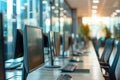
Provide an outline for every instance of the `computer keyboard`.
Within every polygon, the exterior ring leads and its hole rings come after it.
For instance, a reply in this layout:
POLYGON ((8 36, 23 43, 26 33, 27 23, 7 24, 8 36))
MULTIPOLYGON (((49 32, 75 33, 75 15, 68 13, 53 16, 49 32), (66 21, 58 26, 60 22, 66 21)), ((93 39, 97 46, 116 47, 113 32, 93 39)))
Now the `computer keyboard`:
POLYGON ((70 75, 66 74, 63 75, 62 73, 57 79, 58 80, 71 80, 72 78, 70 75))
POLYGON ((64 72, 73 72, 76 68, 77 66, 74 64, 68 64, 62 68, 61 71, 64 72))
POLYGON ((5 69, 8 70, 15 69, 21 65, 21 62, 12 62, 10 63, 5 63, 5 69))

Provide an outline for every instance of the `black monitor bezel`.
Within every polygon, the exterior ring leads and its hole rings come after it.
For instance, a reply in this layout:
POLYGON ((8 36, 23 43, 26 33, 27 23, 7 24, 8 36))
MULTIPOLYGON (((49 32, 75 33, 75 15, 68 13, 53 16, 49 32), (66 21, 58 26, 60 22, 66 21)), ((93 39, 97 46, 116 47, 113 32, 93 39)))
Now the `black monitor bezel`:
POLYGON ((25 56, 24 55, 24 49, 23 45, 24 47, 23 42, 23 30, 21 29, 16 29, 16 33, 14 43, 14 59, 17 58, 25 56), (22 44, 23 52, 22 53, 18 53, 17 49, 18 50, 17 46, 18 47, 19 44, 21 46, 22 44), (18 43, 18 37, 22 37, 22 43, 18 43), (18 56, 18 54, 21 54, 23 56, 18 56))
MULTIPOLYGON (((44 61, 43 62, 43 64, 42 64, 38 66, 37 66, 34 68, 30 70, 29 65, 28 51, 27 46, 27 27, 32 28, 40 29, 42 33, 42 28, 28 25, 25 25, 23 32, 23 36, 24 50, 24 59, 27 59, 25 60, 24 61, 24 66, 27 73, 30 73, 42 66, 42 65, 44 65, 44 63, 44 61), (25 46, 26 46, 26 47, 25 48, 25 46), (28 54, 25 54, 26 53, 28 54)), ((43 48, 44 50, 43 45, 44 47, 43 38, 42 41, 42 46, 43 44, 42 49, 43 55, 43 59, 44 60, 44 51, 43 48)), ((42 34, 42 39, 43 37, 43 32, 42 34)))
POLYGON ((1 71, 0 76, 1 74, 0 79, 1 80, 5 80, 5 66, 4 59, 5 59, 4 56, 5 58, 4 53, 4 42, 3 29, 4 31, 3 26, 3 16, 1 12, 0 14, 0 67, 1 71))

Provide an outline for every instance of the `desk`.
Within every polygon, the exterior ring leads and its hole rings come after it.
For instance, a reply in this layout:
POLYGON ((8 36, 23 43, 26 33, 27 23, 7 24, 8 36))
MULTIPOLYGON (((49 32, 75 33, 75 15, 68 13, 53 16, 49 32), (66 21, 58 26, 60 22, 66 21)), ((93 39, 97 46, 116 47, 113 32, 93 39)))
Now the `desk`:
MULTIPOLYGON (((78 63, 73 63, 77 65, 77 69, 88 69, 91 71, 87 73, 81 73, 83 72, 79 73, 68 73, 66 74, 70 74, 72 76, 73 80, 104 80, 104 79, 101 72, 100 67, 98 62, 97 57, 95 53, 94 49, 91 42, 90 43, 90 47, 88 49, 89 53, 88 51, 88 56, 80 56, 81 60, 82 58, 84 62, 80 63, 82 62, 78 63)), ((66 73, 63 73, 60 71, 60 67, 59 69, 57 68, 53 69, 49 68, 44 68, 44 66, 43 66, 38 69, 32 72, 28 75, 27 80, 56 80, 60 74, 64 74, 66 73)), ((59 60, 55 61, 55 64, 61 65, 62 67, 69 62, 69 59, 65 59, 63 60, 59 60)), ((19 78, 15 78, 13 79, 15 80, 22 80, 19 78)), ((10 80, 14 80, 12 79, 10 79, 10 80)))

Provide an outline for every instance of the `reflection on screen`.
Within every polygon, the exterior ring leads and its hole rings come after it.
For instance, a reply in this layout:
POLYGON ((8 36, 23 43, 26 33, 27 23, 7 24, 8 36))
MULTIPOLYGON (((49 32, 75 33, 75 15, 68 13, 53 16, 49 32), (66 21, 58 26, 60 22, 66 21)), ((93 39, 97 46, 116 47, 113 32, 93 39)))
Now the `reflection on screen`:
POLYGON ((60 33, 59 32, 55 32, 54 37, 54 46, 55 52, 55 56, 59 56, 60 54, 60 33))
POLYGON ((65 51, 67 51, 69 47, 69 42, 68 38, 69 40, 69 36, 68 32, 65 32, 64 35, 64 45, 65 51))
POLYGON ((39 28, 37 28, 33 27, 35 28, 31 27, 27 27, 27 42, 28 52, 29 66, 29 70, 31 70, 41 65, 42 63, 43 65, 44 59, 43 49, 42 36, 42 30, 39 28))

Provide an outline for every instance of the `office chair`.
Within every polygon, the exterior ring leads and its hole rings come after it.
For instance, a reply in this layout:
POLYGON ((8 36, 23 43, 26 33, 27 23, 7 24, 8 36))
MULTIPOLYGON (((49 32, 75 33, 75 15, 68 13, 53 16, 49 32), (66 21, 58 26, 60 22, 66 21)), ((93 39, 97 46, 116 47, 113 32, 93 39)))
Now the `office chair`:
POLYGON ((119 58, 115 71, 115 77, 116 79, 114 80, 120 80, 120 58, 119 58))
POLYGON ((99 62, 101 66, 108 65, 109 65, 109 59, 113 49, 114 45, 114 39, 110 38, 105 41, 105 45, 101 58, 100 57, 99 62))
MULTIPOLYGON (((117 65, 120 63, 120 40, 117 45, 117 49, 116 54, 113 61, 111 67, 110 65, 108 66, 104 66, 105 71, 107 71, 109 75, 110 76, 106 76, 106 73, 104 76, 105 79, 109 79, 108 78, 111 80, 116 80, 115 78, 115 74, 116 66, 117 65), (118 62, 118 60, 119 60, 119 61, 118 62)), ((119 80, 120 80, 120 79, 116 79, 119 80)), ((119 69, 118 68, 118 70, 119 70, 119 69)), ((116 76, 117 76, 117 75, 116 74, 116 76)))
POLYGON ((95 37, 91 39, 93 40, 92 41, 94 48, 97 46, 97 38, 95 37))
POLYGON ((100 37, 96 43, 95 51, 98 59, 99 59, 99 48, 101 47, 102 41, 102 36, 101 39, 100 37))

